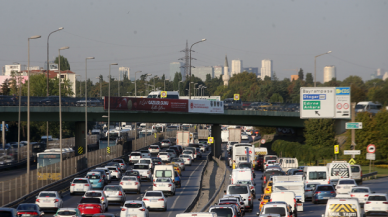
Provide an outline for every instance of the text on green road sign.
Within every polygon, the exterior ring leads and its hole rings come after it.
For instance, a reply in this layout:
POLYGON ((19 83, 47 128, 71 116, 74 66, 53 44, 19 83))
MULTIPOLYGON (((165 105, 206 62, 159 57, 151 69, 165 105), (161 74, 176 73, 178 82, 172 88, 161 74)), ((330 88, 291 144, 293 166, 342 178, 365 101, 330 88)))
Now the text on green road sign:
POLYGON ((304 101, 303 104, 303 109, 306 110, 314 110, 321 109, 321 102, 319 101, 304 101))

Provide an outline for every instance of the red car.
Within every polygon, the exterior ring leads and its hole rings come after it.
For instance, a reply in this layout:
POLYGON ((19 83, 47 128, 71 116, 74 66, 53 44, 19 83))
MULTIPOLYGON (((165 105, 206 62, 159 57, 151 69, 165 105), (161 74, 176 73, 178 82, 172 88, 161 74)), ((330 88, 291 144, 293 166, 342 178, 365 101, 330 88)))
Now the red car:
POLYGON ((256 160, 255 169, 258 170, 264 171, 264 156, 266 155, 258 155, 256 158, 256 160))
POLYGON ((104 212, 104 208, 99 198, 82 198, 79 204, 78 203, 78 208, 82 216, 83 215, 91 215, 95 214, 102 213, 104 212))

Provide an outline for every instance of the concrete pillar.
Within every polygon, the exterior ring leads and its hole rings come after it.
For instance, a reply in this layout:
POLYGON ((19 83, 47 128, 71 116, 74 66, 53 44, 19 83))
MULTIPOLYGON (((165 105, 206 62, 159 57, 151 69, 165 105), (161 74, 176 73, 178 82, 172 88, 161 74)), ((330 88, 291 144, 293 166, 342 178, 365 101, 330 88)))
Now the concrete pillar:
POLYGON ((221 145, 222 142, 221 137, 221 126, 218 124, 213 124, 212 128, 211 129, 211 137, 215 138, 214 139, 214 142, 212 146, 212 152, 213 156, 218 158, 222 154, 221 145))
POLYGON ((86 153, 85 140, 85 122, 83 121, 79 121, 81 122, 75 122, 75 154, 78 155, 84 154, 86 153), (82 150, 79 148, 82 147, 82 150))

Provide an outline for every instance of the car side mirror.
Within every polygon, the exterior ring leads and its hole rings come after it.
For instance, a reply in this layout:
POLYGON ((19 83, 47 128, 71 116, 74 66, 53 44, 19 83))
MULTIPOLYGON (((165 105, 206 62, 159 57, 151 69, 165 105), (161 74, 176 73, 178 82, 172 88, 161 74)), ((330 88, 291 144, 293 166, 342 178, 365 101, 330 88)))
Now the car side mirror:
POLYGON ((40 215, 43 216, 45 213, 42 211, 40 215))
POLYGON ((224 193, 226 193, 226 190, 224 190, 224 193))
POLYGON ((258 212, 255 214, 258 216, 261 214, 258 212))

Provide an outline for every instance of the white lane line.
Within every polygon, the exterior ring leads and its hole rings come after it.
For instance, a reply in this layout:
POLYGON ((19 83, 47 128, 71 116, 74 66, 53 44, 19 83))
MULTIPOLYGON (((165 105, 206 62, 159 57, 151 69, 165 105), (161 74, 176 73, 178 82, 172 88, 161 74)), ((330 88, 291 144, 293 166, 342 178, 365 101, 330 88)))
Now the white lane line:
MULTIPOLYGON (((170 207, 173 209, 175 207, 176 203, 178 200, 177 200, 183 192, 183 191, 187 186, 190 181, 189 177, 190 178, 193 174, 195 172, 196 172, 198 167, 202 165, 202 163, 206 162, 204 161, 202 161, 189 176, 187 181, 183 188, 181 188, 182 190, 177 196, 174 201, 172 206, 170 207)), ((170 211, 168 217, 170 217, 170 216, 172 212, 173 211, 170 211)))

